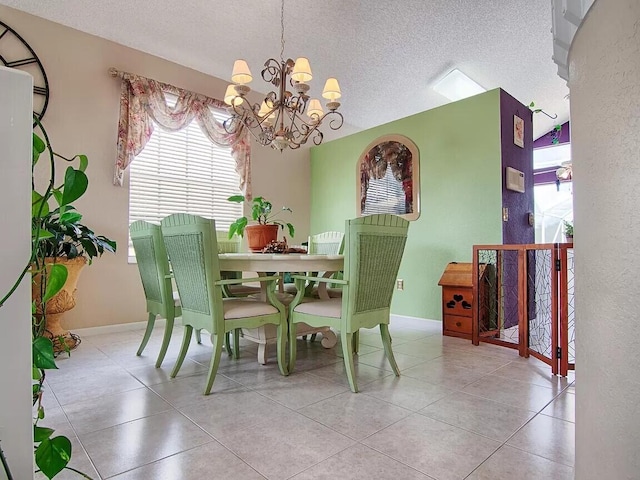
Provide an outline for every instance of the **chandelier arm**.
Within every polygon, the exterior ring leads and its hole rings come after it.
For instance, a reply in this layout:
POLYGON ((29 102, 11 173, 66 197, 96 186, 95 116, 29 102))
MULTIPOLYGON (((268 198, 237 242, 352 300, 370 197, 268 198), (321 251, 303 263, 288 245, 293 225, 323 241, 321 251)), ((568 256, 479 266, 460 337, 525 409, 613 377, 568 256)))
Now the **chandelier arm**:
POLYGON ((265 67, 261 72, 262 79, 267 82, 272 84, 277 87, 281 84, 282 69, 283 64, 272 57, 265 62, 264 67, 265 67))
POLYGON ((340 129, 343 125, 344 122, 343 115, 339 112, 335 110, 333 111, 328 112, 322 116, 320 121, 322 121, 327 117, 331 115, 333 115, 337 116, 337 118, 333 118, 328 122, 329 126, 332 130, 336 130, 340 129))

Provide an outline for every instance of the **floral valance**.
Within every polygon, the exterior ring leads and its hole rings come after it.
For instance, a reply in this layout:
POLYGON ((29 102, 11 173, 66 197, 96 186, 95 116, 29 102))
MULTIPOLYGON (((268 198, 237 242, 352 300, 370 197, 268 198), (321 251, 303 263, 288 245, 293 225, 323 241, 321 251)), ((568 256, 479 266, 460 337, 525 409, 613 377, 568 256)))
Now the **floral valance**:
POLYGON ((212 110, 226 111, 226 105, 221 101, 140 76, 117 71, 116 75, 122 78, 118 132, 118 153, 115 167, 114 184, 122 187, 124 172, 134 159, 143 149, 151 137, 155 123, 167 130, 174 131, 184 128, 195 119, 204 133, 212 143, 222 147, 230 147, 232 156, 236 163, 236 171, 240 178, 240 188, 247 198, 251 198, 250 173, 250 144, 247 130, 243 129, 237 134, 230 134, 226 132, 221 122, 214 117, 212 110), (167 104, 165 92, 177 96, 177 103, 172 107, 167 104))

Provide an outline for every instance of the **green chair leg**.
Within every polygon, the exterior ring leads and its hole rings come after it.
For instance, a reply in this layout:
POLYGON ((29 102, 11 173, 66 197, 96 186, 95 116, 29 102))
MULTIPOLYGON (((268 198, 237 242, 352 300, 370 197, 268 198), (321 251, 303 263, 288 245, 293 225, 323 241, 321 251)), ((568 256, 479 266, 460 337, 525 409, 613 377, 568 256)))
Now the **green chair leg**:
POLYGON ((171 338, 173 330, 174 324, 174 318, 170 316, 167 316, 165 325, 165 329, 164 333, 161 347, 155 365, 156 369, 160 367, 165 357, 171 338))
POLYGON ((178 358, 177 357, 176 363, 170 375, 172 379, 175 378, 178 372, 181 367, 184 360, 190 343, 193 330, 193 327, 189 325, 185 325, 184 328, 183 340, 182 343, 178 358))
POLYGON ((195 333, 196 333, 196 339, 198 344, 200 344, 202 343, 201 338, 201 329, 197 329, 195 333))
POLYGON ((224 337, 224 343, 226 351, 228 355, 228 356, 233 357, 233 354, 230 342, 230 338, 231 332, 225 332, 224 337))
POLYGON ((292 323, 289 327, 289 360, 287 370, 289 374, 293 372, 295 364, 296 358, 296 325, 292 323))
POLYGON ((234 354, 233 357, 235 359, 239 359, 240 357, 240 329, 235 329, 233 333, 234 334, 233 349, 234 354))
POLYGON ((148 342, 154 327, 156 316, 155 314, 149 313, 148 321, 144 335, 141 343, 136 355, 140 356, 144 350, 148 342))
POLYGON ((359 330, 357 330, 357 331, 353 333, 352 348, 353 346, 353 353, 358 354, 359 352, 359 330))
POLYGON ((289 369, 286 361, 285 352, 287 337, 286 324, 284 325, 278 325, 277 330, 277 357, 279 369, 282 375, 286 376, 289 375, 289 369))
POLYGON ((355 374, 354 361, 353 354, 354 356, 353 347, 352 349, 354 333, 343 333, 344 337, 342 342, 342 346, 345 368, 352 393, 357 393, 358 391, 355 374))
POLYGON ((219 366, 225 336, 217 334, 211 335, 211 339, 213 346, 212 356, 208 373, 207 380, 204 392, 205 395, 209 395, 211 391, 216 375, 219 366))
POLYGON ((393 354, 391 343, 391 338, 387 324, 380 324, 380 329, 382 340, 384 347, 385 354, 396 376, 400 376, 400 372, 393 354))

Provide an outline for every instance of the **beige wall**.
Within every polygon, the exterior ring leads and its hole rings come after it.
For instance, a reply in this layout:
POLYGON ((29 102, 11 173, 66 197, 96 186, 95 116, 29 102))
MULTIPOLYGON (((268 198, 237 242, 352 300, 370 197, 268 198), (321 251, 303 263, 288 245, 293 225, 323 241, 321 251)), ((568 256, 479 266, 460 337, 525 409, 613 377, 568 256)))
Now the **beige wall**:
MULTIPOLYGON (((89 327, 146 320, 144 298, 136 266, 127 264, 128 188, 112 186, 113 166, 116 154, 116 138, 119 107, 119 81, 106 73, 109 67, 142 75, 210 96, 221 99, 227 82, 164 60, 0 5, 0 18, 20 34, 37 53, 48 75, 51 93, 49 107, 43 120, 56 151, 68 155, 83 153, 89 157, 88 175, 91 183, 88 192, 76 205, 84 217, 84 222, 96 232, 118 241, 119 250, 116 255, 107 254, 83 271, 78 290, 76 308, 67 314, 63 324, 69 328, 89 327)), ((283 154, 253 143, 253 194, 266 196, 277 206, 285 204, 294 210, 291 220, 297 229, 295 244, 306 240, 309 228, 309 150, 290 151, 283 154)))
POLYGON ((569 55, 569 85, 571 93, 571 134, 574 175, 576 347, 576 439, 575 478, 580 480, 601 479, 638 479, 640 470, 640 409, 637 402, 640 397, 640 322, 637 298, 640 288, 638 242, 640 235, 640 199, 638 162, 640 122, 640 2, 636 0, 596 0, 574 38, 569 55))

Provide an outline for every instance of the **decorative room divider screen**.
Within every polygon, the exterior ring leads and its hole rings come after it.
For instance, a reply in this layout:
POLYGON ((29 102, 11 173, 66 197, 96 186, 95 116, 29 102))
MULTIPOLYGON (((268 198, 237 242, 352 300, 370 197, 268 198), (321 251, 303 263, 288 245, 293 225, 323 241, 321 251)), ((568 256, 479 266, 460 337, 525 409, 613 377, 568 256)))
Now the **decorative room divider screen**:
POLYGON ((518 349, 520 356, 527 357, 531 355, 550 365, 553 373, 566 376, 569 370, 575 368, 574 264, 573 243, 554 244, 500 245, 477 245, 473 247, 473 298, 478 299, 473 312, 472 339, 475 346, 481 341, 518 349), (479 282, 485 282, 481 290, 479 282), (481 273, 480 265, 485 265, 481 273))

